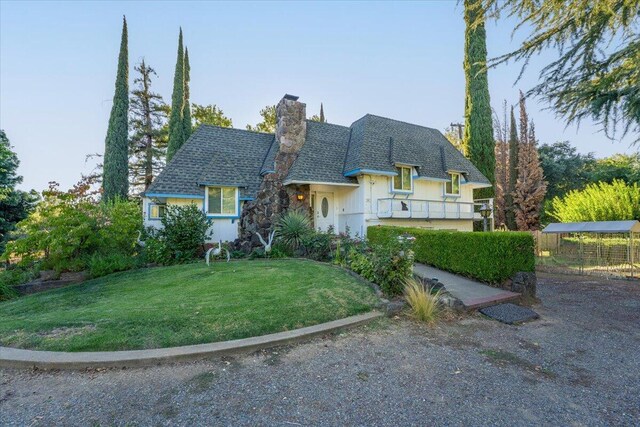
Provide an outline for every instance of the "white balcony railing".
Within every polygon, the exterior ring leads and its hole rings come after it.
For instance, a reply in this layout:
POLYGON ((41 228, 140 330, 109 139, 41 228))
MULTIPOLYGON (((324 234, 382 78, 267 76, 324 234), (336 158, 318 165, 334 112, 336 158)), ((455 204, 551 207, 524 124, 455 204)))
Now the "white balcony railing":
POLYGON ((482 218, 478 210, 483 203, 439 201, 427 200, 405 199, 384 198, 377 200, 377 214, 378 218, 400 218, 423 219, 470 219, 479 220, 482 218))

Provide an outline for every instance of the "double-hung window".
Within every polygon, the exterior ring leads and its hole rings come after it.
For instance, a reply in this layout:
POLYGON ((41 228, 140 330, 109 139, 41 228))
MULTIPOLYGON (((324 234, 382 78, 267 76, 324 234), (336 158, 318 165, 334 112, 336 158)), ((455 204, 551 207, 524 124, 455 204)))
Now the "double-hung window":
POLYGON ((449 180, 445 184, 445 195, 449 195, 460 196, 460 173, 449 173, 449 180))
POLYGON ((237 216, 237 188, 229 187, 207 187, 207 214, 215 216, 237 216))
POLYGON ((410 192, 412 189, 412 178, 411 167, 403 166, 397 166, 396 169, 397 175, 393 179, 393 191, 397 191, 410 192))

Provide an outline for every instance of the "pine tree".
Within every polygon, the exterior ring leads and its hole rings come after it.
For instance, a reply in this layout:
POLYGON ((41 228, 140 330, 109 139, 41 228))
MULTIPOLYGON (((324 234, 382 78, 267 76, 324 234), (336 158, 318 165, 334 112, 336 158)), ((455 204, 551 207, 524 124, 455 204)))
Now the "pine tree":
POLYGON ((123 18, 123 25, 114 96, 105 143, 105 147, 102 185, 103 189, 103 200, 108 201, 121 197, 126 198, 128 194, 128 109, 129 105, 128 74, 128 39, 126 18, 123 18))
POLYGON ((163 126, 166 120, 166 106, 161 96, 151 91, 152 76, 157 76, 152 67, 146 65, 144 60, 134 68, 140 75, 133 82, 139 86, 131 92, 130 110, 130 124, 132 131, 129 148, 129 155, 130 185, 138 191, 146 190, 160 170, 164 165, 163 161, 166 149, 166 143, 163 133, 163 126))
POLYGON ((190 68, 188 50, 189 49, 185 48, 184 63, 184 93, 183 118, 183 143, 187 141, 190 136, 192 132, 192 122, 191 114, 190 93, 189 87, 190 79, 190 68))
POLYGON ((539 230, 541 209, 546 190, 546 184, 543 178, 543 173, 538 155, 537 144, 533 122, 528 122, 524 97, 521 93, 520 104, 520 141, 518 161, 518 177, 514 194, 514 207, 515 217, 518 229, 524 231, 539 230))
POLYGON ((320 116, 320 122, 321 122, 325 123, 326 121, 323 108, 323 103, 321 103, 320 116))
POLYGON ((510 133, 508 142, 509 146, 509 185, 505 195, 506 217, 506 224, 509 230, 516 230, 517 228, 513 204, 513 193, 514 195, 518 174, 518 151, 519 145, 517 127, 513 105, 511 108, 509 129, 510 133))
MULTIPOLYGON (((495 158, 491 108, 486 67, 487 56, 485 27, 483 22, 478 23, 483 13, 481 0, 464 0, 464 9, 466 26, 465 37, 465 51, 464 66, 466 81, 465 114, 465 136, 464 140, 465 152, 471 161, 493 185, 495 181, 495 158)), ((493 196, 495 190, 491 188, 477 190, 476 197, 481 198, 488 198, 493 196)))
POLYGON ((180 29, 176 64, 174 78, 171 111, 169 122, 169 139, 166 158, 168 164, 175 154, 184 142, 184 126, 183 122, 184 104, 184 63, 183 40, 182 30, 180 29))

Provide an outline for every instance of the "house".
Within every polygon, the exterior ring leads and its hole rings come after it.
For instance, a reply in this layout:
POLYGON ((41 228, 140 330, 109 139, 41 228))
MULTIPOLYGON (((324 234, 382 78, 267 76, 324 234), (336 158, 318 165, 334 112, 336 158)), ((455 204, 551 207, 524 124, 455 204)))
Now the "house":
POLYGON ((473 230, 473 221, 480 219, 472 190, 491 186, 489 182, 438 130, 368 114, 348 126, 306 120, 306 106, 293 96, 286 94, 276 107, 277 123, 275 134, 203 125, 197 129, 142 196, 145 226, 158 226, 167 205, 198 204, 213 221, 213 240, 257 242, 255 233, 267 233, 279 216, 288 209, 306 209, 310 214, 316 229, 365 235, 368 226, 380 224, 469 231, 473 230))

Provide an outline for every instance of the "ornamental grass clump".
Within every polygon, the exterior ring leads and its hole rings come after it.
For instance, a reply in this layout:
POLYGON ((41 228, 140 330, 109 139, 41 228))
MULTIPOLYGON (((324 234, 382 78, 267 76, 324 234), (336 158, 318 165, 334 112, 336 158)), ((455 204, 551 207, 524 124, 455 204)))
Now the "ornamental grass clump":
POLYGON ((440 291, 433 293, 431 292, 414 279, 410 279, 406 281, 405 288, 405 299, 409 305, 413 316, 418 320, 428 323, 432 323, 436 321, 441 312, 438 302, 440 291))

